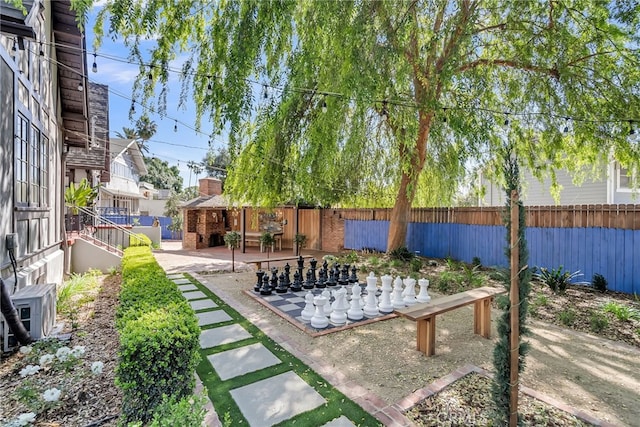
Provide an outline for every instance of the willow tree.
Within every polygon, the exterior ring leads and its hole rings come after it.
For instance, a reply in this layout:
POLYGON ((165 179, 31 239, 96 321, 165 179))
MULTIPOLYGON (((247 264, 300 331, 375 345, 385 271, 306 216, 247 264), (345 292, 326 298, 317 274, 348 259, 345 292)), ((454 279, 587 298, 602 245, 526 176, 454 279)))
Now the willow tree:
POLYGON ((202 119, 212 122, 215 129, 229 133, 232 161, 225 191, 233 197, 264 205, 299 199, 326 205, 393 205, 387 249, 404 246, 411 207, 417 199, 423 204, 447 204, 469 164, 491 161, 504 138, 509 138, 525 166, 540 175, 561 167, 583 171, 610 153, 626 167, 638 168, 638 149, 624 138, 639 119, 639 7, 637 2, 577 0, 522 1, 500 0, 285 1, 195 0, 155 1, 112 0, 100 11, 95 31, 98 36, 120 36, 131 51, 131 60, 141 65, 134 96, 162 115, 166 110, 166 96, 174 71, 182 81, 181 101, 197 108, 197 127, 202 119), (157 40, 150 52, 141 51, 141 42, 157 40), (188 56, 181 69, 171 68, 171 61, 188 56))

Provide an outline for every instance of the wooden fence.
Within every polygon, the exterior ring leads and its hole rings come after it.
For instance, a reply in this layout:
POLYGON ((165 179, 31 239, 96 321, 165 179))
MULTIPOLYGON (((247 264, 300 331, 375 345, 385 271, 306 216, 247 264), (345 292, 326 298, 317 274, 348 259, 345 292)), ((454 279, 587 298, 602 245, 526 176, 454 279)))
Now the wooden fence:
MULTIPOLYGON (((636 230, 640 229, 640 204, 629 204, 625 205, 580 205, 558 206, 526 206, 526 225, 530 227, 561 228, 595 227, 629 229, 636 230)), ((453 208, 412 208, 410 222, 417 223, 450 223, 480 225, 503 225, 503 207, 457 207, 453 208)), ((338 209, 343 219, 352 220, 370 220, 390 221, 392 209, 388 208, 377 209, 338 209)))

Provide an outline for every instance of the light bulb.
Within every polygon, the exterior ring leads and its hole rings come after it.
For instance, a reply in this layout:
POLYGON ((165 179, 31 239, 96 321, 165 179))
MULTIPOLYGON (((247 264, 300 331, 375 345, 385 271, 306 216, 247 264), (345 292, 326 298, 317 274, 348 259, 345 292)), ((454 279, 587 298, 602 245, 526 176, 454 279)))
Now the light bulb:
POLYGON ((94 52, 94 60, 92 66, 92 71, 93 73, 97 73, 98 70, 97 69, 96 55, 94 52))
POLYGON ((80 82, 77 87, 78 92, 79 91, 83 91, 84 90, 84 86, 83 86, 82 82, 80 82))
POLYGON ((325 113, 326 113, 328 109, 327 105, 326 100, 323 99, 322 106, 322 112, 325 113))
POLYGON ((638 134, 634 128, 632 127, 630 130, 628 138, 630 142, 636 142, 638 139, 638 134))
POLYGON ((132 115, 135 114, 136 110, 135 111, 135 106, 134 102, 132 102, 130 110, 130 114, 132 115))
POLYGON ((178 130, 177 121, 176 119, 174 126, 174 132, 177 132, 178 130))

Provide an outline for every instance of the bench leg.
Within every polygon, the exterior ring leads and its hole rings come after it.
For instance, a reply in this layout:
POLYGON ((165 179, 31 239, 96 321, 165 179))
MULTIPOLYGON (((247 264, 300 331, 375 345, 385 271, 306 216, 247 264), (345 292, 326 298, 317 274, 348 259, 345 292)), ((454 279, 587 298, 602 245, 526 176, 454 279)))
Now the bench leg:
POLYGON ((417 320, 417 350, 424 353, 428 356, 431 356, 435 354, 435 332, 436 320, 434 315, 425 319, 417 320))
POLYGON ((261 263, 260 261, 258 262, 253 263, 255 264, 257 270, 261 270, 261 263))
POLYGON ((474 333, 482 336, 486 338, 490 338, 491 328, 491 298, 487 298, 478 301, 474 303, 474 333))

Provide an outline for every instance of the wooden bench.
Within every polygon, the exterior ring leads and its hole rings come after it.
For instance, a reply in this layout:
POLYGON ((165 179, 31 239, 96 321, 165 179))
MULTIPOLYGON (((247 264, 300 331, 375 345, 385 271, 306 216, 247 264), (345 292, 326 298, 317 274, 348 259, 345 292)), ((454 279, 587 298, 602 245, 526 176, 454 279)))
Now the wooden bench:
POLYGON ((435 299, 427 303, 419 303, 402 309, 394 310, 401 316, 417 322, 417 349, 429 356, 435 355, 435 339, 436 317, 438 315, 467 305, 474 304, 474 333, 490 339, 491 325, 491 303, 495 295, 506 292, 504 289, 489 287, 483 287, 435 299))
MULTIPOLYGON (((265 248, 261 240, 261 233, 253 232, 245 232, 245 245, 248 243, 256 243, 257 246, 260 246, 260 252, 264 252, 265 248)), ((275 245, 277 245, 279 250, 282 251, 282 233, 273 233, 274 242, 271 246, 272 253, 275 251, 275 245)))
MULTIPOLYGON (((257 259, 244 261, 249 264, 254 264, 259 271, 260 271, 262 263, 279 262, 283 261, 296 260, 298 259, 298 256, 290 256, 286 256, 266 258, 257 259)), ((313 258, 313 255, 302 255, 302 259, 308 259, 313 258)))

